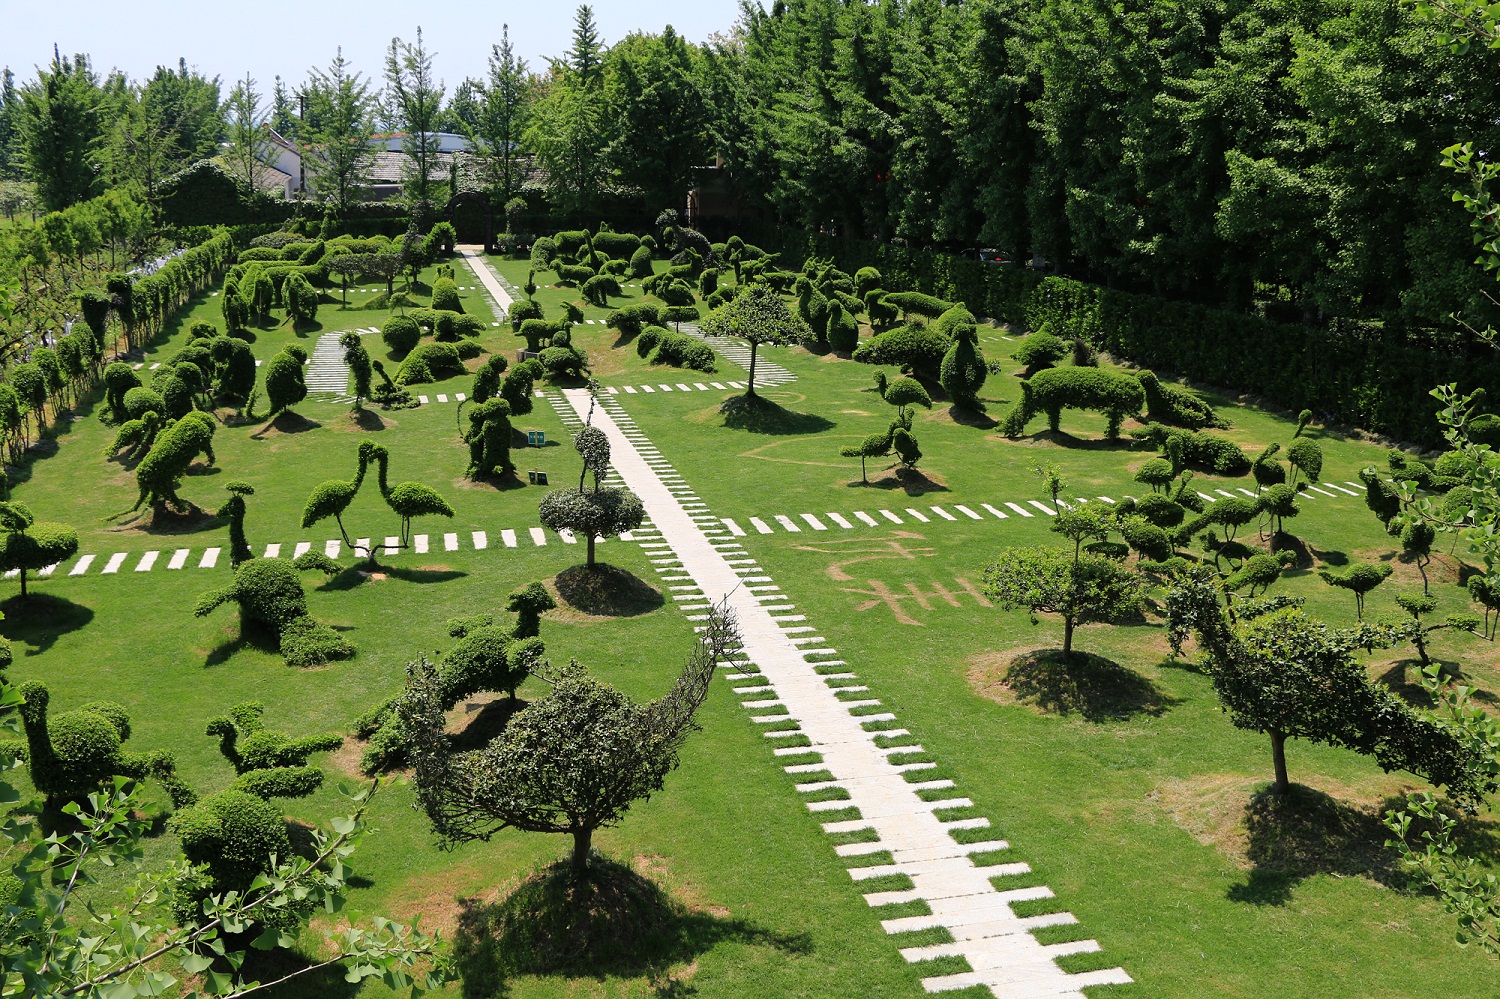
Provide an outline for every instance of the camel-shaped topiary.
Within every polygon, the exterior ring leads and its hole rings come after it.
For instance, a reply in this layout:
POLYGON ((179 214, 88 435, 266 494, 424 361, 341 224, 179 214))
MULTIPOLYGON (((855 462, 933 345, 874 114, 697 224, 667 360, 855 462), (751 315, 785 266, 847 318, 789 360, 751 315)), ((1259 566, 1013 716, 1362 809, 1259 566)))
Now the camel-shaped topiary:
POLYGON ((129 754, 120 747, 131 735, 129 714, 123 705, 109 701, 98 701, 49 717, 49 691, 39 680, 23 684, 21 715, 26 737, 25 756, 33 785, 45 796, 50 807, 85 798, 115 776, 156 779, 167 792, 176 808, 191 804, 196 797, 176 775, 174 756, 165 750, 129 754))
POLYGON ((718 266, 718 261, 709 240, 696 230, 681 225, 677 210, 669 208, 661 212, 655 222, 656 228, 669 228, 672 232, 678 252, 689 249, 696 250, 703 259, 705 266, 714 267, 718 266))
POLYGON ((203 901, 212 895, 246 890, 255 878, 270 871, 273 858, 284 861, 293 853, 283 814, 269 799, 307 797, 323 784, 324 773, 306 762, 311 753, 336 750, 344 740, 336 734, 297 739, 263 727, 264 705, 248 701, 207 722, 206 734, 219 736, 221 751, 239 775, 230 786, 171 816, 169 828, 181 838, 183 851, 195 868, 174 880, 170 899, 177 918, 184 923, 201 916, 203 901))
POLYGON ((242 621, 253 620, 269 627, 277 634, 280 653, 289 665, 306 666, 349 657, 355 652, 354 647, 334 631, 318 623, 309 615, 299 570, 317 569, 331 575, 341 571, 340 565, 321 553, 309 551, 295 560, 280 558, 254 559, 243 532, 244 496, 254 492, 246 483, 232 482, 227 487, 235 496, 225 505, 231 520, 232 551, 239 560, 233 563, 233 582, 229 586, 200 595, 195 611, 195 616, 206 616, 223 603, 232 601, 239 604, 242 621))

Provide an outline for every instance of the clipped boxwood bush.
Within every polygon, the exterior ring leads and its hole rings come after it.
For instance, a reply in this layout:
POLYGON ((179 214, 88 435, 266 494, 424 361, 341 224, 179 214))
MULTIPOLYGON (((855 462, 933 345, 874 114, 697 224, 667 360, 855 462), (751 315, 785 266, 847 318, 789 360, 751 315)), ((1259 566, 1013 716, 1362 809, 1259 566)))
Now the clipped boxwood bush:
POLYGON ((401 365, 395 377, 396 383, 406 385, 431 382, 454 375, 463 374, 465 369, 457 349, 450 343, 422 343, 411 351, 401 365))
POLYGON ((1240 476, 1251 470, 1251 459, 1237 444, 1224 438, 1203 432, 1195 432, 1152 422, 1134 435, 1148 440, 1181 467, 1191 467, 1226 475, 1240 476))
POLYGON ((166 404, 161 395, 151 389, 139 386, 129 389, 124 395, 123 406, 127 419, 141 420, 147 412, 156 412, 159 416, 167 415, 166 404))
POLYGON ((658 324, 662 321, 660 311, 656 305, 648 303, 640 303, 613 310, 606 319, 606 325, 628 337, 638 336, 644 327, 658 324))
POLYGON ((943 338, 926 326, 905 324, 877 335, 859 346, 852 355, 854 360, 863 363, 898 366, 903 372, 937 374, 948 346, 943 338))
POLYGON ((1040 329, 1024 338, 1013 353, 1014 360, 1026 368, 1028 377, 1038 371, 1050 368, 1069 353, 1071 348, 1068 344, 1045 329, 1040 329))
POLYGON ((414 349, 420 341, 422 334, 421 328, 415 320, 406 316, 393 316, 385 323, 382 329, 381 336, 388 349, 397 356, 404 356, 414 349))
POLYGON ((432 299, 431 308, 435 310, 444 310, 457 313, 464 312, 456 284, 451 278, 441 277, 434 282, 432 290, 432 299))
POLYGON ((667 330, 663 330, 658 342, 653 362, 705 372, 711 372, 715 370, 713 350, 705 343, 692 336, 667 330))

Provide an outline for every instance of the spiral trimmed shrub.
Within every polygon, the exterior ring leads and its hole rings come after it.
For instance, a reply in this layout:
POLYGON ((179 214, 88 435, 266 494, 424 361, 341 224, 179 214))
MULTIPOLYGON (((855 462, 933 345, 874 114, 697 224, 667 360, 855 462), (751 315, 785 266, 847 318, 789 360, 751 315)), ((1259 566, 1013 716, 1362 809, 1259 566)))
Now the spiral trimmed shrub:
POLYGON ((1068 367, 1043 370, 1021 384, 1022 396, 1005 420, 1003 429, 1007 436, 1015 437, 1025 432, 1026 425, 1039 413, 1046 413, 1051 431, 1058 432, 1062 409, 1078 409, 1102 412, 1107 418, 1106 437, 1112 439, 1117 438, 1124 419, 1139 414, 1146 401, 1139 381, 1131 377, 1095 368, 1068 367))

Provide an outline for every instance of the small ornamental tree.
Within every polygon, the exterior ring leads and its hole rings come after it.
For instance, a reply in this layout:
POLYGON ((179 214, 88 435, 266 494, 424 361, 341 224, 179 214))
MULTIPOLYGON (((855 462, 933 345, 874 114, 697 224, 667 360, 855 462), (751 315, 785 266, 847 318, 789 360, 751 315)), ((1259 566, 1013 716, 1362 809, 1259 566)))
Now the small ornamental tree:
POLYGON ((1436 530, 1432 525, 1424 520, 1411 519, 1403 528, 1400 537, 1403 553, 1412 559, 1423 579, 1423 594, 1429 593, 1429 582, 1426 569, 1432 558, 1432 546, 1436 538, 1436 530))
POLYGON ((556 532, 569 531, 582 537, 587 543, 587 568, 596 569, 595 547, 597 538, 613 536, 638 528, 644 519, 645 511, 640 499, 625 487, 604 487, 602 483, 610 464, 610 446, 605 433, 591 426, 586 426, 575 437, 575 447, 584 461, 577 490, 568 487, 551 491, 541 500, 539 514, 542 525, 556 532), (594 479, 592 492, 586 489, 586 478, 591 471, 594 479))
POLYGON ((330 258, 323 264, 331 275, 339 279, 341 290, 341 307, 347 307, 347 292, 352 281, 365 272, 369 255, 357 254, 341 254, 330 258))
POLYGON ((109 418, 115 422, 123 422, 128 419, 123 398, 130 390, 141 386, 140 379, 130 365, 124 362, 116 361, 105 367, 103 378, 106 396, 106 407, 109 418))
MULTIPOLYGON (((378 464, 378 481, 381 493, 388 507, 401 518, 400 533, 400 544, 404 547, 409 544, 412 519, 417 517, 439 515, 451 518, 455 515, 450 505, 432 488, 419 482, 409 481, 390 486, 388 482, 389 452, 384 446, 366 441, 361 444, 362 460, 366 450, 365 444, 371 444, 370 452, 372 459, 378 464)), ((374 558, 374 544, 370 553, 372 563, 374 558)))
POLYGON ((1363 620, 1363 615, 1366 595, 1389 578, 1393 571, 1390 565, 1355 562, 1339 572, 1327 569, 1318 570, 1318 575, 1327 585, 1352 591, 1355 595, 1358 620, 1363 620))
POLYGON ((702 330, 708 334, 739 338, 749 342, 751 356, 745 397, 755 397, 754 381, 757 352, 760 345, 785 346, 809 342, 813 335, 811 328, 788 310, 781 298, 771 287, 756 285, 708 315, 701 324, 702 330))
POLYGON ((635 802, 661 790, 695 724, 694 715, 707 696, 715 670, 738 652, 739 640, 733 620, 724 611, 714 611, 696 649, 670 691, 658 700, 642 705, 589 674, 575 662, 560 670, 538 670, 552 685, 552 691, 515 715, 501 734, 480 750, 455 754, 447 737, 438 669, 424 659, 409 665, 406 690, 396 709, 411 743, 418 801, 439 834, 450 842, 484 841, 505 828, 572 836, 571 867, 575 877, 587 877, 594 831, 620 823, 635 802))
POLYGON ((0 502, 0 571, 18 571, 21 597, 26 598, 28 573, 54 566, 75 555, 79 546, 76 530, 64 524, 47 522, 37 523, 29 508, 19 502, 0 502))
POLYGON ((1060 615, 1064 624, 1063 655, 1071 658, 1074 629, 1079 625, 1095 621, 1117 621, 1137 614, 1143 601, 1140 577, 1114 559, 1086 552, 1074 553, 1043 548, 1009 548, 983 570, 984 591, 1005 610, 1027 609, 1034 625, 1042 613, 1060 615))
POLYGON ((356 412, 362 409, 363 400, 371 396, 373 369, 370 356, 362 344, 362 338, 359 333, 351 331, 341 335, 339 342, 344 351, 344 360, 350 371, 354 382, 353 401, 353 408, 356 412))

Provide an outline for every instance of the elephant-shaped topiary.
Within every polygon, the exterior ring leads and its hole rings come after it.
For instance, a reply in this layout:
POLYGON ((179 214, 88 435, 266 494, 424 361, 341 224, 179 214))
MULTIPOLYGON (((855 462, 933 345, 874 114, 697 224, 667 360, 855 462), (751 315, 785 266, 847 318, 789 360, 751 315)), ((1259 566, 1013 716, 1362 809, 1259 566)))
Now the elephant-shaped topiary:
POLYGON ((161 750, 140 753, 124 752, 121 745, 131 736, 129 713, 117 702, 98 701, 49 717, 49 691, 40 681, 27 682, 20 690, 25 702, 20 711, 26 735, 26 747, 8 747, 27 760, 33 785, 45 796, 50 807, 81 800, 115 776, 156 778, 178 808, 192 803, 196 797, 176 775, 173 755, 161 750))

